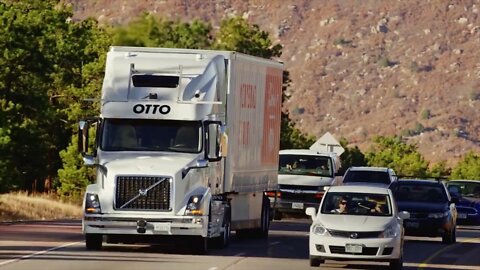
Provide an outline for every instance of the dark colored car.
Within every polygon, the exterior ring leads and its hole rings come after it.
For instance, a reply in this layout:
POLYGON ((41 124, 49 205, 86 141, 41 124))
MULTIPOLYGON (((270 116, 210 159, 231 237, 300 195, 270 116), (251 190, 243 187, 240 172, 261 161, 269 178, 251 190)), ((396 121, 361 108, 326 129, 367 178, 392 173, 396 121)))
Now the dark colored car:
POLYGON ((457 218, 457 223, 464 225, 480 225, 480 180, 452 180, 447 182, 447 187, 451 195, 458 197, 458 202, 456 203, 458 215, 457 218))
POLYGON ((450 195, 445 184, 441 181, 433 180, 398 180, 390 186, 394 195, 399 211, 408 211, 410 214, 410 218, 404 221, 405 235, 434 237, 441 236, 443 243, 452 244, 456 242, 456 225, 457 213, 455 201, 450 195))

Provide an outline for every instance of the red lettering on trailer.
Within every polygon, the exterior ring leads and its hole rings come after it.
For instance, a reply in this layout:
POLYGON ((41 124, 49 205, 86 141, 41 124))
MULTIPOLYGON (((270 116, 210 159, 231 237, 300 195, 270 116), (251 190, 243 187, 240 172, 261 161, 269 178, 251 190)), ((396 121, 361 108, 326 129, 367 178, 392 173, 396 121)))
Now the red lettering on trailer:
POLYGON ((282 71, 279 69, 271 68, 267 68, 265 92, 263 139, 261 156, 262 164, 277 165, 278 163, 278 153, 279 149, 280 133, 282 86, 282 71))
POLYGON ((240 124, 240 129, 239 144, 242 145, 248 145, 249 141, 250 122, 246 121, 241 121, 240 124))
POLYGON ((256 85, 242 83, 240 86, 240 90, 241 108, 256 108, 256 85))

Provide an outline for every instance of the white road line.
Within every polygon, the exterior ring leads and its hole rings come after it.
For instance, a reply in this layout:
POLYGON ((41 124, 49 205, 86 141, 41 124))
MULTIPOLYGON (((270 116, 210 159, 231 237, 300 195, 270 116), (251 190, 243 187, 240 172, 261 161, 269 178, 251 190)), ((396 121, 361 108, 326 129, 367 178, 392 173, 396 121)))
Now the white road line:
POLYGON ((247 254, 244 252, 240 252, 242 253, 239 253, 233 256, 239 257, 241 257, 247 254))
POLYGON ((75 242, 69 243, 59 246, 51 248, 46 250, 40 251, 27 255, 22 256, 18 258, 13 259, 2 262, 0 262, 0 267, 8 264, 17 262, 21 260, 28 259, 36 256, 45 254, 52 251, 60 249, 66 247, 82 243, 83 241, 81 242, 75 242))
POLYGON ((269 246, 272 246, 280 244, 282 242, 276 241, 271 243, 270 242, 269 246))
POLYGON ((416 263, 404 263, 403 266, 405 267, 422 268, 426 268, 445 269, 452 269, 471 270, 480 270, 480 266, 464 265, 454 265, 440 264, 420 263, 422 264, 416 263))

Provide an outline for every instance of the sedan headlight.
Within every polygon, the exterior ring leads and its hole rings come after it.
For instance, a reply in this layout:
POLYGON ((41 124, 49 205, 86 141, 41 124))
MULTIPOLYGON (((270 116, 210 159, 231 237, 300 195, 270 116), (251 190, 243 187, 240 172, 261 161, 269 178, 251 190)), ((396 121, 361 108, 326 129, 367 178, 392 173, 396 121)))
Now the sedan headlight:
POLYGON ((194 195, 190 197, 186 207, 185 214, 186 215, 196 215, 198 216, 203 215, 202 202, 203 195, 194 195))
POLYGON ((399 231, 396 225, 390 225, 381 233, 379 237, 382 238, 394 238, 398 236, 399 235, 399 231))
POLYGON ((446 212, 440 213, 432 213, 428 214, 428 218, 437 218, 435 219, 446 217, 450 214, 449 213, 447 210, 446 212))
POLYGON ((311 232, 315 234, 325 236, 330 235, 327 229, 321 224, 317 223, 312 226, 311 232))
POLYGON ((94 214, 102 213, 101 212, 101 208, 99 200, 98 195, 93 193, 87 193, 85 197, 85 213, 94 214))

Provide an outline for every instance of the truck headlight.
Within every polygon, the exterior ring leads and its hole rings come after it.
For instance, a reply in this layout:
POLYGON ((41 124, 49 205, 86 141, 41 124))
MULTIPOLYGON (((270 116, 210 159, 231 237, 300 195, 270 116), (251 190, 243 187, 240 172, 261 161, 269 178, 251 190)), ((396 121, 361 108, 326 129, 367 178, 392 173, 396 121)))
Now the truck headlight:
POLYGON ((203 215, 202 202, 203 195, 194 195, 190 197, 186 207, 185 214, 186 215, 203 215))
POLYGON ((317 223, 312 226, 311 232, 315 234, 324 236, 331 235, 327 232, 329 231, 321 224, 317 223))
POLYGON ((85 213, 94 214, 102 213, 101 212, 101 208, 99 200, 98 195, 93 193, 87 193, 85 199, 85 213))

